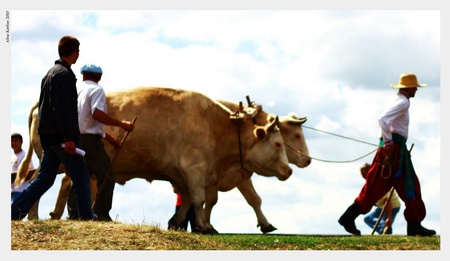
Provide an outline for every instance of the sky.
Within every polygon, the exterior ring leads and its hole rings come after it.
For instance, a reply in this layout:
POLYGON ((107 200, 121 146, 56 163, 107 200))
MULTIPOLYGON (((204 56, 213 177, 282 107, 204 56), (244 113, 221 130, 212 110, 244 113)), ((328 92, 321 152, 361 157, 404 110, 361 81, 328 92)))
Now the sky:
MULTIPOLYGON (((244 10, 167 10, 139 11, 111 10, 97 11, 11 10, 9 44, 11 60, 10 99, 10 120, 11 132, 27 133, 27 117, 32 104, 38 100, 41 79, 57 58, 57 42, 64 35, 73 35, 81 41, 80 56, 72 68, 81 83, 80 67, 87 63, 93 63, 102 67, 104 73, 100 83, 107 92, 142 86, 162 86, 198 91, 211 97, 246 102, 245 96, 262 105, 264 110, 279 115, 287 115, 290 111, 307 117, 304 133, 313 162, 306 168, 300 169, 293 165, 294 174, 285 181, 260 176, 255 173, 251 179, 262 201, 262 210, 271 224, 278 228, 274 233, 287 234, 348 234, 336 221, 355 199, 364 183, 358 169, 363 163, 372 161, 375 147, 380 136, 377 118, 395 97, 397 90, 389 87, 390 83, 398 83, 400 73, 411 72, 416 74, 420 83, 427 83, 428 87, 420 88, 411 102, 408 146, 414 145, 412 159, 420 182, 427 213, 423 225, 441 234, 441 186, 442 182, 441 171, 441 21, 442 13, 438 10, 268 10, 258 11, 244 10)), ((174 213, 176 197, 169 182, 157 181, 150 183, 140 179, 134 179, 123 185, 116 184, 112 209, 110 214, 113 220, 124 223, 156 225, 167 229, 167 222, 174 213)), ((260 233, 255 214, 238 190, 220 192, 218 202, 212 211, 211 224, 221 233, 260 233)), ((53 187, 40 199, 39 218, 46 219, 53 208, 62 175, 59 175, 53 187)), ((403 203, 392 228, 394 234, 406 235, 403 203)), ((372 229, 363 222, 363 215, 356 218, 356 224, 363 234, 371 234, 372 229)), ((24 150, 28 147, 28 137, 24 134, 24 150)), ((38 164, 36 156, 32 163, 38 164)))

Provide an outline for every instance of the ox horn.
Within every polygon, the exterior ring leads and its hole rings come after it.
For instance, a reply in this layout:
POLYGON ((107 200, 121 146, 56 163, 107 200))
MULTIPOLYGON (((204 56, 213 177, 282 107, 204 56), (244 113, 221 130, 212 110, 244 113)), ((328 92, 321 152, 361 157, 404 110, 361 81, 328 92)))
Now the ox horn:
POLYGON ((301 125, 307 121, 307 117, 304 117, 300 118, 294 113, 289 113, 288 116, 289 120, 288 121, 289 124, 294 125, 301 125))
POLYGON ((266 128, 266 131, 269 132, 273 132, 274 130, 274 129, 279 122, 279 118, 280 117, 276 116, 275 121, 274 119, 271 123, 270 122, 266 128))

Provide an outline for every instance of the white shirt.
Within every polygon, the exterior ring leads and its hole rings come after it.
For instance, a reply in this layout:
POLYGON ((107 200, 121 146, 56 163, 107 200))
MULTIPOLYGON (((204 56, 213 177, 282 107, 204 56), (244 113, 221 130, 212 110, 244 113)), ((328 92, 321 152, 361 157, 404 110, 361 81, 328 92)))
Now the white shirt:
POLYGON ((98 121, 94 119, 92 115, 96 109, 100 110, 107 113, 106 98, 105 93, 102 87, 96 83, 89 80, 85 80, 79 88, 78 99, 78 119, 80 131, 81 134, 99 134, 105 137, 105 125, 98 121))
MULTIPOLYGON (((25 158, 26 154, 24 150, 23 150, 16 154, 12 154, 11 157, 11 172, 17 172, 19 166, 23 159, 25 158)), ((29 168, 34 168, 33 163, 34 162, 30 161, 30 165, 29 168)))
POLYGON ((399 92, 395 100, 393 105, 389 108, 381 115, 379 119, 379 123, 384 141, 392 141, 392 133, 396 133, 401 135, 407 139, 408 138, 409 116, 409 112, 410 102, 408 98, 403 94, 399 92))
MULTIPOLYGON (((19 166, 22 161, 26 155, 25 151, 21 150, 19 153, 11 155, 11 171, 13 172, 17 172, 19 166)), ((29 181, 24 181, 20 186, 16 187, 13 186, 13 184, 11 184, 11 191, 14 192, 21 192, 29 185, 29 181)), ((31 160, 29 168, 34 168, 33 163, 31 160)))
MULTIPOLYGON (((398 195, 396 191, 394 190, 391 197, 390 201, 392 206, 392 208, 397 208, 401 207, 401 203, 398 195)), ((375 205, 380 208, 383 208, 385 204, 385 203, 389 197, 390 193, 390 191, 377 201, 375 205)))

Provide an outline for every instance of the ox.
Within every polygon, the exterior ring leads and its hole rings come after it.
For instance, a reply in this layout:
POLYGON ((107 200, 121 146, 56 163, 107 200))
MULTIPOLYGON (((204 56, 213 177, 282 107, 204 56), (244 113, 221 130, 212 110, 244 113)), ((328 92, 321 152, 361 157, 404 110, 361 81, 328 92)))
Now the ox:
MULTIPOLYGON (((216 184, 230 173, 235 173, 240 169, 266 176, 275 176, 280 180, 286 180, 293 172, 289 166, 281 134, 276 126, 278 118, 263 127, 253 124, 251 117, 237 115, 221 104, 197 92, 178 90, 166 88, 138 88, 135 89, 107 94, 108 111, 113 117, 121 119, 134 116, 141 119, 122 148, 123 153, 115 160, 113 169, 117 183, 122 184, 133 178, 141 178, 150 182, 154 180, 164 180, 172 182, 181 193, 186 205, 193 204, 196 215, 196 222, 200 228, 201 233, 217 233, 206 219, 203 205, 209 193, 217 193, 216 184)), ((180 224, 184 219, 187 209, 182 207, 171 220, 176 224, 180 224)), ((114 155, 115 149, 108 144, 104 144, 109 156, 114 155)), ((107 127, 107 131, 119 137, 118 131, 107 127)))
MULTIPOLYGON (((286 116, 281 116, 278 125, 282 134, 284 142, 287 146, 286 151, 289 162, 300 168, 306 168, 311 162, 311 161, 301 126, 306 121, 306 117, 298 118, 293 112, 286 116)), ((260 227, 261 232, 266 233, 277 230, 267 219, 263 213, 261 207, 262 202, 261 199, 255 190, 252 182, 250 178, 253 173, 245 173, 241 175, 236 174, 232 175, 226 175, 224 179, 220 181, 219 187, 219 191, 225 192, 237 187, 246 200, 249 205, 253 208, 257 218, 257 227, 260 227)), ((65 206, 70 185, 70 177, 65 175, 61 183, 61 187, 55 207, 50 213, 52 219, 60 219, 64 211, 65 206)), ((266 112, 258 108, 259 113, 254 118, 255 124, 264 125, 274 120, 276 116, 266 112)), ((211 212, 218 199, 217 193, 210 198, 206 199, 205 210, 206 219, 210 222, 211 212)), ((225 100, 218 101, 233 111, 243 110, 238 103, 225 100)), ((95 176, 91 175, 92 195, 95 196, 96 192, 96 184, 95 176)), ((253 107, 260 106, 248 102, 253 107)), ((32 120, 36 121, 37 117, 32 120)))
MULTIPOLYGON (((278 125, 284 141, 287 146, 286 150, 288 161, 300 168, 308 167, 311 162, 308 149, 301 126, 306 121, 306 117, 298 118, 293 112, 286 116, 281 116, 278 125)), ((267 219, 263 213, 261 207, 262 201, 260 197, 257 193, 254 187, 251 179, 252 173, 245 173, 241 175, 237 173, 225 175, 218 185, 218 191, 225 192, 237 187, 248 203, 253 209, 257 218, 257 227, 260 227, 261 232, 266 233, 277 230, 267 219)), ((255 123, 263 126, 273 121, 277 116, 264 111, 260 111, 254 118, 255 123)), ((210 195, 213 197, 207 199, 205 209, 206 219, 210 221, 212 209, 218 200, 218 193, 210 195)), ((223 100, 218 101, 223 104, 231 110, 236 111, 242 110, 239 104, 231 101, 223 100)), ((258 105, 249 103, 249 106, 255 107, 258 105)))

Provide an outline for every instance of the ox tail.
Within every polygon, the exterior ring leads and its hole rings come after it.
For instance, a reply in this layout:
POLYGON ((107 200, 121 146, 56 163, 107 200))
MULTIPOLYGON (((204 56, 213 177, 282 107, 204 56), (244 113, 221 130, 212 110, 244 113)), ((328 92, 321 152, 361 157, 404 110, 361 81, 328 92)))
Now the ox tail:
POLYGON ((14 182, 14 186, 18 186, 26 180, 28 175, 30 162, 31 162, 33 153, 33 147, 31 139, 32 135, 31 131, 32 115, 34 110, 38 107, 39 103, 37 102, 36 102, 31 109, 29 115, 28 119, 29 137, 29 145, 25 157, 19 165, 18 168, 17 174, 14 182))

